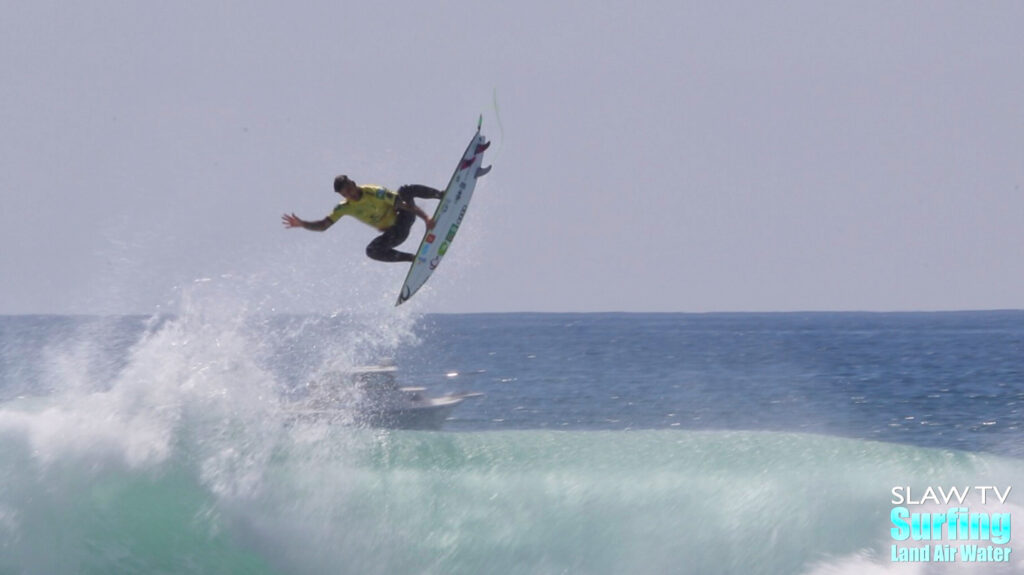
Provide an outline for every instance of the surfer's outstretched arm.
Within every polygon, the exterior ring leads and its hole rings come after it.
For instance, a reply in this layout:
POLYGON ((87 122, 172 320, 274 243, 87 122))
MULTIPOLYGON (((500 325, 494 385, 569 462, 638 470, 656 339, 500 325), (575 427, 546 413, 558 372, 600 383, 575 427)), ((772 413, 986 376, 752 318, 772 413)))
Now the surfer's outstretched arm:
POLYGON ((287 228, 301 227, 311 231, 324 231, 333 225, 334 221, 329 217, 319 221, 312 222, 302 220, 293 213, 291 214, 284 214, 282 217, 282 223, 287 228))

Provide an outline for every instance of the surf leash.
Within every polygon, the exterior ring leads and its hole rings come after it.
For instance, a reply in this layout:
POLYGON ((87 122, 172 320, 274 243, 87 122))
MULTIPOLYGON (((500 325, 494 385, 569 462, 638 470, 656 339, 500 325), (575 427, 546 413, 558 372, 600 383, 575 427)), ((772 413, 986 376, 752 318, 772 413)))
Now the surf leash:
POLYGON ((500 116, 500 112, 498 104, 497 88, 495 87, 493 91, 493 105, 495 117, 499 130, 499 145, 492 158, 492 162, 496 160, 503 145, 504 137, 504 131, 500 116))

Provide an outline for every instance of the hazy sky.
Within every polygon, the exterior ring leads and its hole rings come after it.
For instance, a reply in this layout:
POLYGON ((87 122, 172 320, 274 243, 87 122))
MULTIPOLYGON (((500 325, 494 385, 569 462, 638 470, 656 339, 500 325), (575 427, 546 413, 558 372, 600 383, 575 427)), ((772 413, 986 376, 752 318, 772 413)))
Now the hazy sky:
MULTIPOLYGON (((494 171, 480 182, 463 230, 427 288, 408 304, 423 312, 558 311, 902 310, 1024 308, 1024 4, 1007 2, 403 2, 3 2, 0 24, 0 313, 143 312, 171 308, 204 285, 250 303, 253 310, 332 312, 392 304, 407 267, 368 261, 363 250, 375 231, 347 218, 323 235, 280 227, 282 212, 322 219, 339 199, 330 186, 337 173, 394 188, 408 182, 444 187, 482 112, 494 171)), ((423 229, 418 222, 405 248, 414 250, 423 229)))

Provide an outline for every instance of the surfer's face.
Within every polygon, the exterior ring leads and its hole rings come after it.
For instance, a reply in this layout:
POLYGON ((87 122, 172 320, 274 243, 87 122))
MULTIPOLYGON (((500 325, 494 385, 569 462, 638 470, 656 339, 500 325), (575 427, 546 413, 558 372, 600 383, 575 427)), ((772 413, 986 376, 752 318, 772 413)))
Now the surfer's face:
POLYGON ((337 192, 349 200, 357 200, 361 195, 357 186, 353 182, 349 181, 337 192))

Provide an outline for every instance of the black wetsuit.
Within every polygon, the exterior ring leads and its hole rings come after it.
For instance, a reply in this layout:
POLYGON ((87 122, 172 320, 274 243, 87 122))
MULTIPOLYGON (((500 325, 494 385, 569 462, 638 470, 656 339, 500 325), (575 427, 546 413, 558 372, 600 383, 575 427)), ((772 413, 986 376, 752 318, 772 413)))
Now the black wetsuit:
POLYGON ((407 185, 400 187, 397 191, 399 198, 396 204, 396 219, 394 224, 369 244, 366 249, 367 256, 377 261, 391 262, 414 261, 415 255, 411 253, 394 250, 407 239, 416 217, 414 212, 398 208, 398 203, 402 202, 409 206, 415 206, 414 198, 433 199, 440 199, 444 193, 433 188, 422 185, 407 185))

